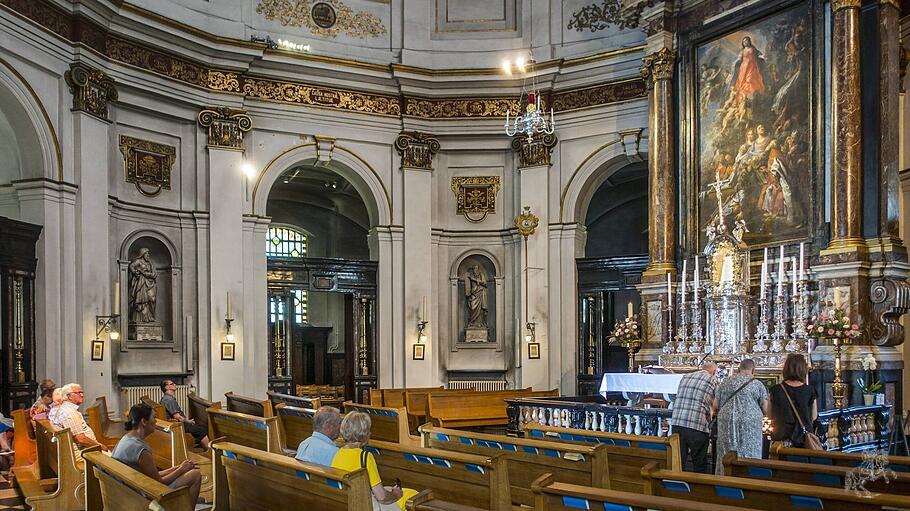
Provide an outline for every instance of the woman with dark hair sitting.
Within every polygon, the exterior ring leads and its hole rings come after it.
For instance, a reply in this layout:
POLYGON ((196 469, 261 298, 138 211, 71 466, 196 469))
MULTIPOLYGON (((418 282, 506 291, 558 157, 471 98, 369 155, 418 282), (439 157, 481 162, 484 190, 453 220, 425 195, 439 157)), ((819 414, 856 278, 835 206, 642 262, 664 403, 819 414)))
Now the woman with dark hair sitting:
POLYGON ((154 462, 150 446, 145 442, 145 438, 155 430, 155 419, 152 408, 141 403, 131 407, 124 427, 128 432, 123 436, 114 449, 112 457, 155 480, 172 488, 189 487, 189 491, 193 501, 197 501, 199 495, 201 482, 201 474, 196 465, 191 460, 186 460, 180 465, 159 471, 154 462))

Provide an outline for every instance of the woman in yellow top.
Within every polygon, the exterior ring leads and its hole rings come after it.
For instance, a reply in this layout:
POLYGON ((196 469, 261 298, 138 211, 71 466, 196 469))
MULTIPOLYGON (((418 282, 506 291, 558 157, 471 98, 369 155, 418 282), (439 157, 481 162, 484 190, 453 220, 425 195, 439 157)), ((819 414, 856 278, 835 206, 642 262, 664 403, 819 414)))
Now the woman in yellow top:
POLYGON ((336 453, 332 461, 332 467, 338 469, 350 472, 363 468, 367 470, 373 498, 373 510, 398 509, 404 510, 406 501, 417 493, 416 489, 400 488, 400 483, 390 487, 383 486, 373 454, 362 450, 370 439, 371 419, 367 414, 359 412, 350 412, 345 417, 341 425, 340 432, 346 444, 336 453))

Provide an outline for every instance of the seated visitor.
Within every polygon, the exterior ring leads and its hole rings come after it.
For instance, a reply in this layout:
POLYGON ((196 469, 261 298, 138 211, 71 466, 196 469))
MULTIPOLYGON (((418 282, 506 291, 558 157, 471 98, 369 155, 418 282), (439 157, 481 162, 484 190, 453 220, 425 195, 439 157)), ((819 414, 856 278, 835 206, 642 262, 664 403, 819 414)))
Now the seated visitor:
POLYGON ((44 379, 39 386, 39 397, 29 410, 29 418, 33 430, 34 428, 34 422, 41 419, 47 419, 49 410, 53 402, 53 395, 56 387, 53 380, 44 379))
POLYGON ((167 415, 170 420, 178 421, 183 423, 185 431, 193 436, 197 444, 202 446, 204 449, 208 449, 209 443, 208 432, 205 428, 196 424, 194 420, 186 418, 176 399, 175 394, 177 386, 172 380, 165 380, 159 385, 164 395, 159 403, 165 407, 167 415))
POLYGON ((51 403, 48 408, 47 415, 46 419, 52 423, 54 422, 54 418, 59 412, 61 406, 63 402, 62 388, 58 387, 59 388, 54 389, 52 393, 51 403))
POLYGON ((155 431, 155 421, 152 408, 141 403, 131 407, 125 425, 127 432, 120 440, 112 452, 112 457, 118 461, 173 489, 183 487, 188 487, 192 501, 196 502, 199 497, 201 482, 201 474, 195 463, 187 459, 180 465, 159 471, 154 462, 150 446, 146 443, 145 438, 155 431))
POLYGON ((325 466, 331 466, 334 457, 339 449, 336 445, 334 439, 338 437, 340 432, 341 418, 339 409, 328 406, 323 406, 318 409, 314 416, 313 422, 314 430, 311 436, 300 442, 297 450, 296 459, 325 466))
POLYGON ((77 449, 82 449, 94 446, 101 446, 102 450, 107 451, 107 447, 98 442, 93 431, 88 425, 79 409, 84 400, 84 393, 79 384, 69 383, 62 388, 63 401, 58 410, 53 415, 52 423, 58 430, 69 428, 71 432, 77 449))
POLYGON ((814 388, 806 383, 808 372, 806 360, 802 355, 791 354, 786 357, 782 372, 783 381, 770 389, 770 414, 773 426, 772 441, 781 441, 792 447, 805 447, 804 441, 805 436, 799 421, 793 412, 794 407, 799 412, 801 421, 811 433, 814 421, 818 418, 817 401, 817 396, 814 388))
POLYGON ((370 485, 374 502, 373 509, 390 510, 405 509, 405 502, 418 492, 412 489, 402 489, 399 482, 394 486, 383 486, 374 455, 362 449, 370 440, 371 420, 367 414, 359 412, 352 412, 347 414, 341 424, 340 432, 346 443, 338 451, 332 461, 331 467, 350 472, 363 468, 367 470, 370 485))

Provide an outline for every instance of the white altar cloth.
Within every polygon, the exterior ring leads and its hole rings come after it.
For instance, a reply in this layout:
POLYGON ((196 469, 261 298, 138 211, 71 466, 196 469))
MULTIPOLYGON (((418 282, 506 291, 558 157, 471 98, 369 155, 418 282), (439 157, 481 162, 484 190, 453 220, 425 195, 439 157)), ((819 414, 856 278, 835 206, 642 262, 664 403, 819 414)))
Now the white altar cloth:
POLYGON ((647 393, 671 395, 676 394, 680 381, 685 374, 650 374, 628 373, 604 373, 599 391, 603 393, 608 392, 647 393))

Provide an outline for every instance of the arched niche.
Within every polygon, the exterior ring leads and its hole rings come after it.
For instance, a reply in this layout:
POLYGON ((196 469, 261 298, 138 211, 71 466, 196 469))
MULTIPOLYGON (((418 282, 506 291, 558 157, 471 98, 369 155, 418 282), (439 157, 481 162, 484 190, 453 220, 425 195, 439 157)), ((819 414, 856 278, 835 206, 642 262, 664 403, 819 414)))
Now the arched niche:
POLYGON ((121 351, 137 348, 168 349, 179 352, 182 326, 182 271, 175 248, 167 237, 155 231, 140 231, 132 234, 122 244, 119 262, 121 327, 123 332, 121 351), (137 296, 146 291, 144 299, 148 298, 147 290, 139 283, 140 274, 148 271, 150 267, 155 276, 155 305, 153 311, 145 310, 153 315, 153 321, 144 321, 134 305, 137 296))
POLYGON ((452 347, 453 351, 466 348, 491 348, 502 349, 502 344, 505 313, 503 295, 504 278, 499 263, 493 255, 485 251, 475 250, 464 253, 456 259, 450 270, 451 330, 452 347), (466 277, 475 265, 479 270, 486 284, 487 320, 487 342, 479 342, 466 337, 469 322, 468 301, 466 290, 466 277))

